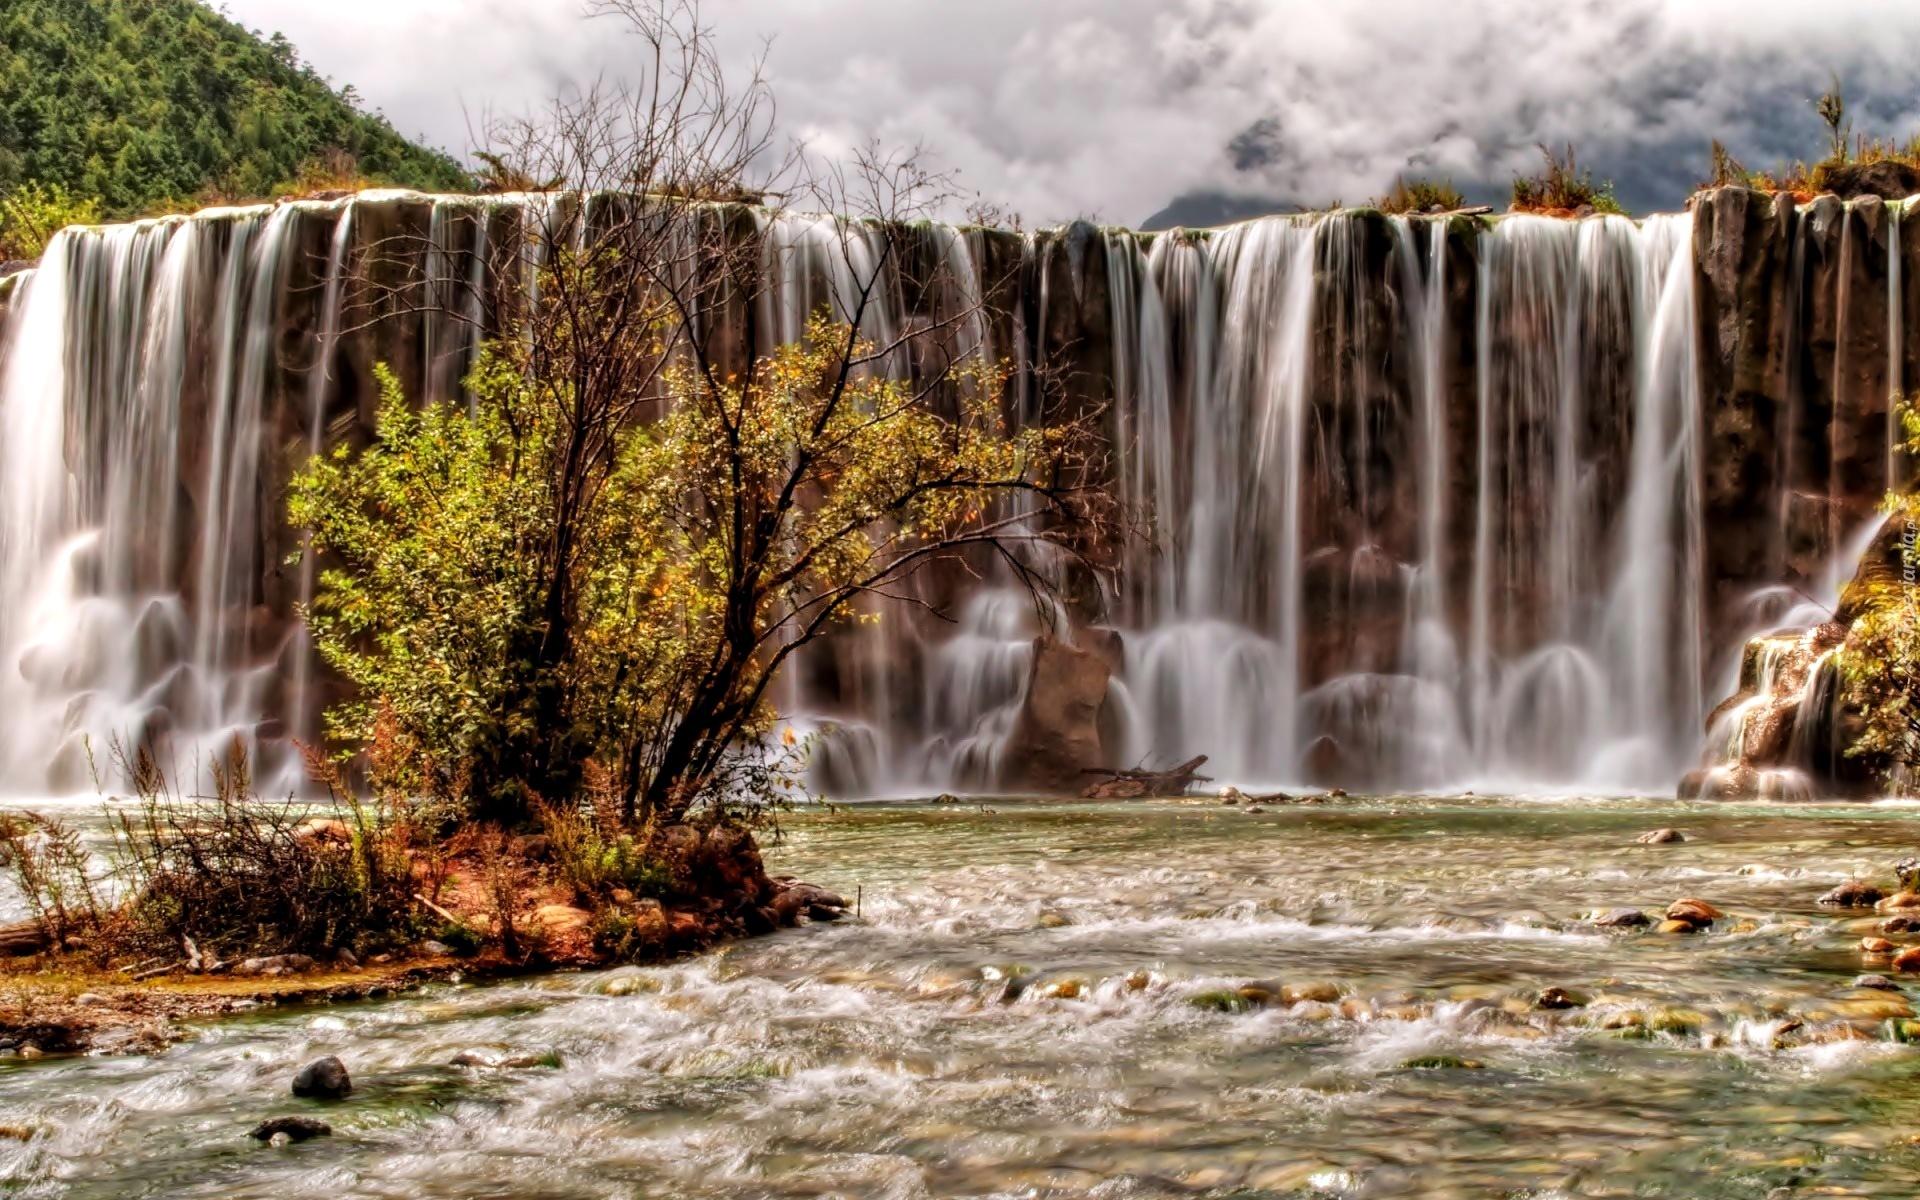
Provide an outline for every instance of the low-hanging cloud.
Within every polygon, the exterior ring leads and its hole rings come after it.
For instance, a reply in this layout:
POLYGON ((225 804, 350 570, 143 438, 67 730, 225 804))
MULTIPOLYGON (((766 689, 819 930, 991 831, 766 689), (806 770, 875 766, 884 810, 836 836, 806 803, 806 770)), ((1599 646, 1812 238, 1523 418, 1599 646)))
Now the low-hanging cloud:
MULTIPOLYGON (((1807 102, 1836 74, 1844 81, 1859 132, 1907 137, 1920 132, 1920 5, 1872 0, 1838 0, 1819 6, 1770 0, 1252 0, 976 0, 963 8, 918 0, 708 0, 705 12, 726 55, 744 67, 770 38, 768 62, 784 132, 827 154, 869 140, 927 146, 969 192, 1042 224, 1078 216, 1137 223, 1178 197, 1221 196, 1244 208, 1362 199, 1383 192, 1400 173, 1447 177, 1486 199, 1538 160, 1537 142, 1572 143, 1636 210, 1677 206, 1706 167, 1708 139, 1719 137, 1753 166, 1818 154, 1826 133, 1807 102)), ((632 48, 607 21, 585 21, 575 0, 227 0, 229 15, 255 29, 286 32, 319 69, 384 111, 401 130, 462 153, 478 113, 533 105, 568 81, 623 74, 632 48)))

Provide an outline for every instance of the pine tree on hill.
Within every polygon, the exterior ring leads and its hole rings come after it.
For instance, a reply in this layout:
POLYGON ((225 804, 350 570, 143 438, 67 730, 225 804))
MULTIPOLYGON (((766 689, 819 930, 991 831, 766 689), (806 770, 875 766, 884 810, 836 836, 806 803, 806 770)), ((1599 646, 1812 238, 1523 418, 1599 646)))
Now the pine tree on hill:
POLYGON ((471 186, 470 177, 450 156, 407 141, 382 117, 361 111, 350 87, 337 92, 279 35, 264 41, 195 0, 0 0, 0 197, 32 183, 98 202, 106 218, 127 217, 205 199, 264 199, 313 180, 339 176, 425 190, 458 190, 471 186))

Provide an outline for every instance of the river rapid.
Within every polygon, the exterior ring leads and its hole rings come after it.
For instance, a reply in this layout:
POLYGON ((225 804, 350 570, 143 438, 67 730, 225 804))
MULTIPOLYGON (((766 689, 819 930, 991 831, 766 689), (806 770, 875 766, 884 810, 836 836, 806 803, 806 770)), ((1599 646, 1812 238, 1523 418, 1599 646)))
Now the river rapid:
POLYGON ((1858 872, 1882 878, 1919 843, 1911 807, 1693 807, 1668 802, 1398 797, 1250 810, 1207 803, 883 805, 790 814, 769 866, 859 897, 859 917, 741 943, 678 965, 430 988, 398 999, 228 1019, 155 1056, 0 1061, 0 1194, 27 1197, 516 1197, 889 1197, 1685 1197, 1916 1196, 1920 1186, 1920 1046, 1908 1046, 1909 991, 1853 988, 1871 919, 1817 907, 1819 894, 1858 872), (1701 935, 1601 932, 1585 915, 1625 904, 1653 911, 1684 895, 1707 899, 1727 915, 1701 935), (354 1073, 354 1096, 334 1105, 293 1099, 287 1084, 302 1062, 337 1053, 354 1073), (335 1136, 281 1148, 248 1140, 251 1125, 279 1113, 321 1116, 335 1136), (1634 836, 1661 825, 1686 830, 1686 843, 1640 846, 1634 836), (1564 988, 1573 1007, 1540 1007, 1543 988, 1564 988))

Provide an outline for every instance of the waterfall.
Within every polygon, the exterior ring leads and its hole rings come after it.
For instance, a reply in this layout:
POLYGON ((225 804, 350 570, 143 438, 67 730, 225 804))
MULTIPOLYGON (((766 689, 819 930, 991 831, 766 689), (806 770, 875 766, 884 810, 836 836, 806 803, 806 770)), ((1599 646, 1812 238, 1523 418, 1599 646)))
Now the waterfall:
MULTIPOLYGON (((1018 424, 1066 402, 1105 424, 1108 482, 1141 536, 1116 541, 1110 576, 1041 612, 984 558, 968 579, 927 581, 923 599, 951 602, 955 624, 896 609, 810 650, 779 685, 778 705, 796 724, 822 732, 822 768, 838 794, 997 786, 1040 634, 1075 639, 1095 625, 1116 649, 1117 766, 1209 755, 1209 774, 1248 784, 1664 790, 1699 752, 1706 658, 1728 644, 1710 621, 1709 460, 1693 218, 1390 217, 1358 210, 1148 235, 1085 225, 1018 235, 931 222, 891 229, 829 217, 754 213, 764 284, 751 315, 761 353, 801 335, 812 312, 848 317, 863 295, 862 333, 892 351, 870 368, 916 382, 975 355, 1008 367, 1002 410, 1018 424)), ((338 690, 291 615, 314 594, 314 570, 281 518, 287 479, 312 454, 370 433, 372 364, 391 362, 413 397, 457 399, 502 288, 532 293, 556 197, 443 198, 371 193, 63 233, 8 299, 0 347, 0 696, 15 717, 0 732, 0 788, 28 794, 80 790, 110 738, 167 737, 189 759, 241 737, 280 787, 298 778, 291 739, 311 741, 338 690), (400 231, 419 243, 415 291, 400 313, 349 314, 356 255, 400 231), (489 275, 513 220, 528 230, 506 282, 489 275)), ((1889 206, 1888 392, 1905 383, 1900 206, 1889 206)), ((1797 214, 1781 268, 1791 295, 1808 286, 1810 221, 1797 214)), ((1767 556, 1786 557, 1789 496, 1760 514, 1767 556)), ((1802 488, 1806 447, 1783 435, 1770 458, 1802 488)), ((1816 351, 1796 298, 1783 331, 1788 356, 1816 351)), ((1787 371, 1782 429, 1800 427, 1801 375, 1787 371)), ((1839 256, 1860 254, 1858 236, 1841 233, 1839 256)))

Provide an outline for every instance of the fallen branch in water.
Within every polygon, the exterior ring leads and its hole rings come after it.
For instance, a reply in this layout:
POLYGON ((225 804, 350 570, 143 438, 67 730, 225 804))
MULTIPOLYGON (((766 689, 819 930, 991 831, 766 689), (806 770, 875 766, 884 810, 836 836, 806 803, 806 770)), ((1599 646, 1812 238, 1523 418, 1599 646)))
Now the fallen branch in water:
POLYGON ((1211 782, 1208 777, 1197 775, 1197 769, 1207 761, 1207 756, 1201 754, 1168 770, 1155 771, 1138 768, 1120 770, 1093 768, 1082 769, 1081 774, 1103 776, 1103 781, 1089 785, 1081 793, 1084 798, 1113 799, 1178 796, 1184 794, 1195 782, 1211 782))

